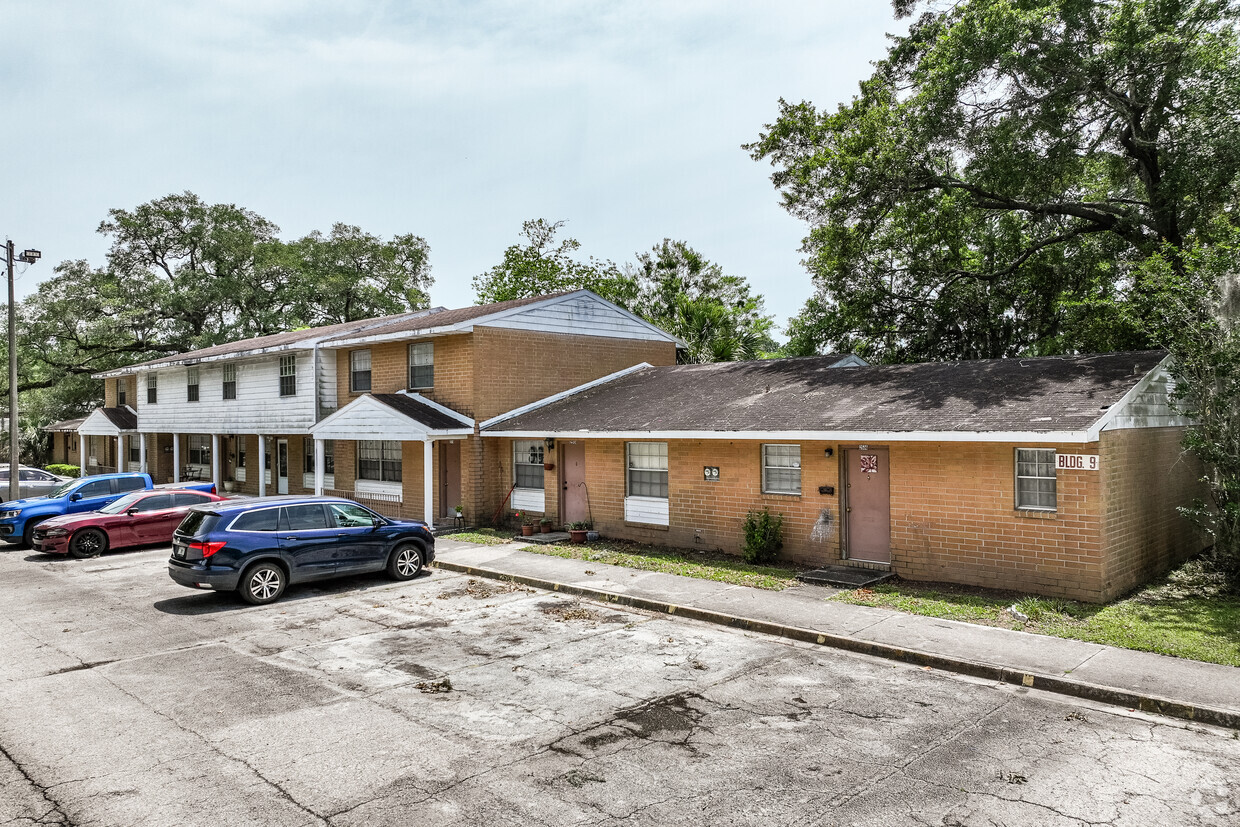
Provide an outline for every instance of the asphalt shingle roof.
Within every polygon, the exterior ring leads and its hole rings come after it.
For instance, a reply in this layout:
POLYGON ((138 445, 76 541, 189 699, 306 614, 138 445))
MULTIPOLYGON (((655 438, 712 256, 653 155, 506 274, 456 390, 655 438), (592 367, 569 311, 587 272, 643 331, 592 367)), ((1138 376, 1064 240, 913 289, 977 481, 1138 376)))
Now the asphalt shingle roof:
POLYGON ((462 420, 447 414, 419 400, 404 394, 372 394, 376 400, 394 409, 403 415, 420 423, 433 430, 458 429, 466 425, 462 420))
POLYGON ((832 368, 837 356, 644 368, 496 424, 483 431, 572 432, 766 431, 965 432, 1082 430, 1091 425, 1166 356, 1162 351, 1145 351, 1096 355, 832 368))
POLYGON ((98 409, 103 414, 120 430, 136 430, 137 426, 137 420, 135 412, 127 407, 105 407, 98 409))

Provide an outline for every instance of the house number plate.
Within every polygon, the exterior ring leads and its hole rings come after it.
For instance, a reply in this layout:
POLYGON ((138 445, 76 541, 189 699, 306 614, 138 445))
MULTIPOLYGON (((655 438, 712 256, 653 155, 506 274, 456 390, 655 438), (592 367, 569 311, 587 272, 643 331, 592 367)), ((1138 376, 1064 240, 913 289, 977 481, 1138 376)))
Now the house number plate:
POLYGON ((718 482, 720 478, 720 468, 717 466, 704 466, 704 481, 718 482))
POLYGON ((1100 467, 1100 460, 1098 455, 1078 455, 1056 454, 1056 470, 1080 470, 1097 471, 1100 467))

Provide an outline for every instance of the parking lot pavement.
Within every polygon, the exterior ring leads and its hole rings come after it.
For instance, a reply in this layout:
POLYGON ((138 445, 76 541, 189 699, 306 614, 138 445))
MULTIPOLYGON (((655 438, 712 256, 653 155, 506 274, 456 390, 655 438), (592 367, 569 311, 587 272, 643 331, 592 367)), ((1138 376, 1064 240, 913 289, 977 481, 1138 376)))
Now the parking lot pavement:
POLYGON ((76 562, 11 550, 0 555, 0 823, 136 825, 597 824, 1235 824, 1240 817, 1240 742, 1233 734, 660 615, 656 616, 436 570, 402 585, 372 575, 291 591, 276 605, 248 608, 230 597, 178 588, 164 574, 166 548, 76 562))

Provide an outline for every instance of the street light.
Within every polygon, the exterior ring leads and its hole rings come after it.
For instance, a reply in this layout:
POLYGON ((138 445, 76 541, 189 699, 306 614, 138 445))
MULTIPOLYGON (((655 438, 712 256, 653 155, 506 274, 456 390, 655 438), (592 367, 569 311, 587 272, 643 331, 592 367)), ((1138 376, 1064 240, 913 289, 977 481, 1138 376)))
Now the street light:
MULTIPOLYGON (((20 480, 19 463, 17 369, 15 292, 14 283, 15 246, 12 240, 6 240, 6 258, 8 282, 8 344, 9 366, 9 428, 10 450, 9 473, 10 480, 9 491, 9 500, 16 500, 20 498, 20 480)), ((39 250, 27 249, 15 258, 22 263, 33 264, 42 256, 39 250)))

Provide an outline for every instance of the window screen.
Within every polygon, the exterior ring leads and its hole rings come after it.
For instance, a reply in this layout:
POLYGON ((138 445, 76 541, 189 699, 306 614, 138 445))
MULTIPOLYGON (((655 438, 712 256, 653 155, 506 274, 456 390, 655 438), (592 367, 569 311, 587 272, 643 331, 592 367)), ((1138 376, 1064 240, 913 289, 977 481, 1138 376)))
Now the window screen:
POLYGON ((668 498, 668 464, 667 443, 641 443, 627 443, 627 492, 629 496, 664 498, 668 498))
POLYGON ((763 493, 801 494, 801 450, 799 445, 762 445, 763 474, 763 493))
POLYGON ((514 444, 514 481, 518 488, 544 489, 544 443, 539 440, 516 440, 514 444))
POLYGON ((1057 510, 1056 489, 1055 449, 1038 449, 1016 448, 1016 507, 1020 509, 1043 510, 1057 510))
POLYGON ((430 388, 434 386, 434 347, 432 342, 420 342, 409 345, 409 389, 430 388))
POLYGON ((402 475, 401 443, 397 441, 362 440, 358 442, 358 479, 387 482, 401 482, 402 475))
POLYGON ((350 351, 350 384, 352 392, 366 392, 371 390, 371 353, 369 349, 350 351))
POLYGON ((291 396, 296 394, 296 355, 280 356, 279 367, 279 392, 280 396, 291 396))

